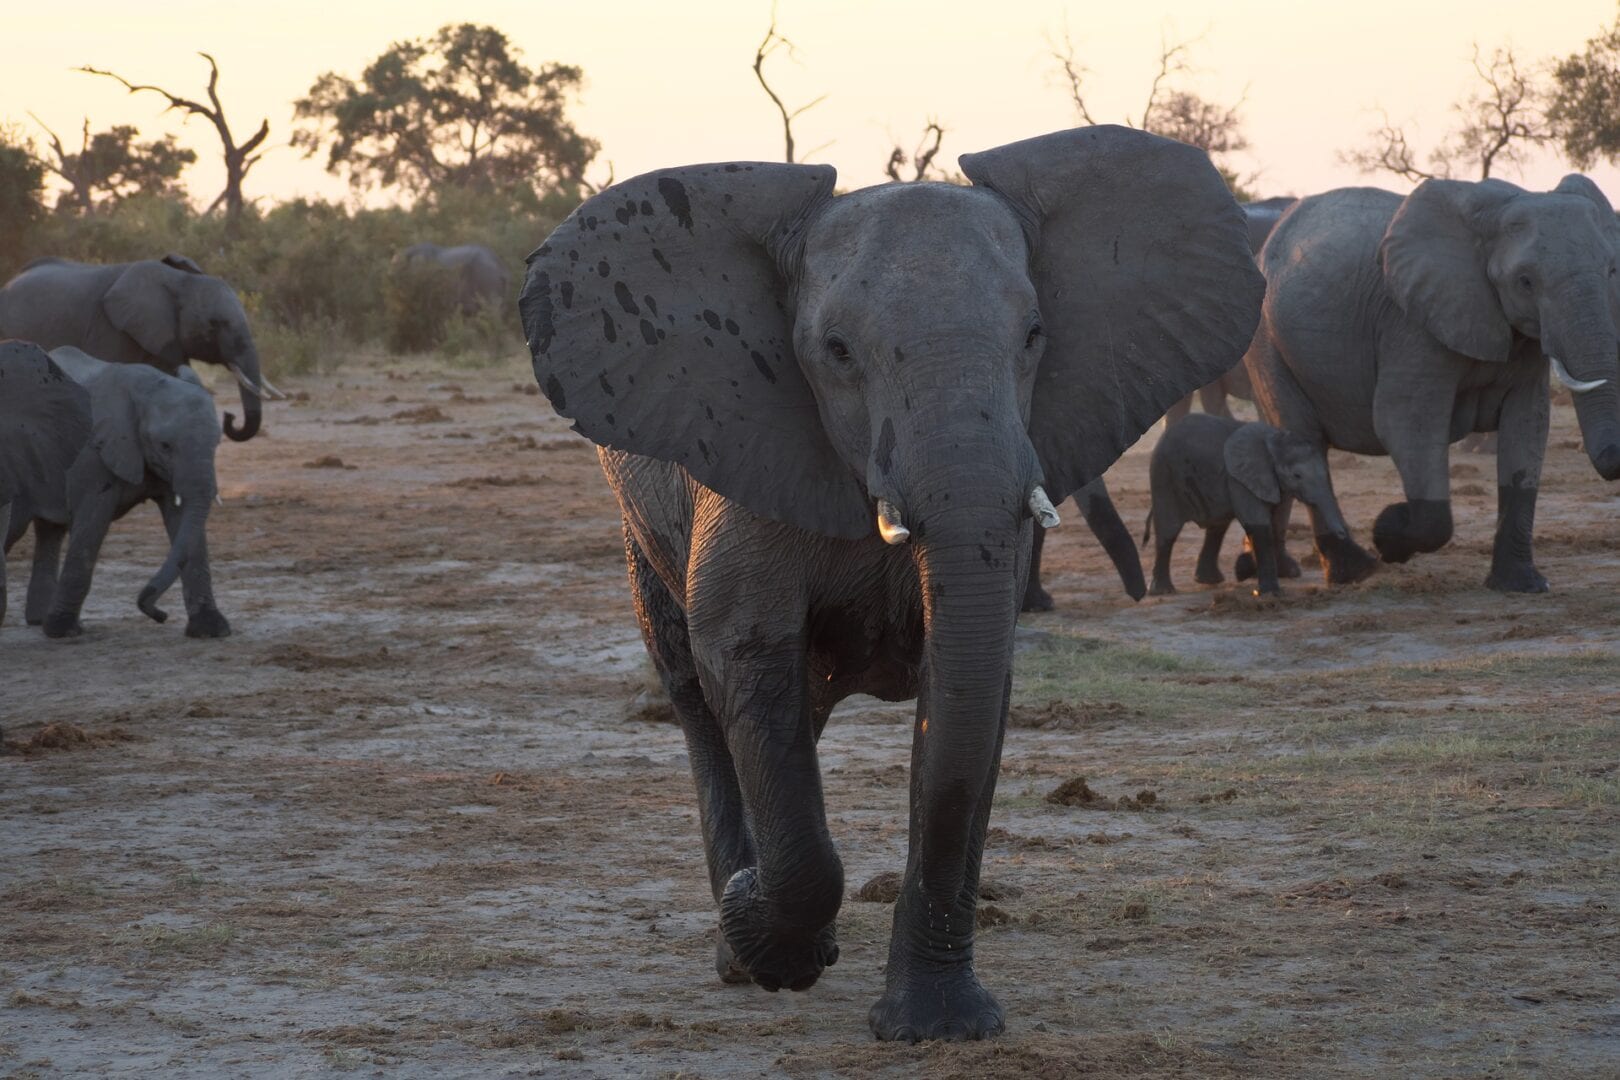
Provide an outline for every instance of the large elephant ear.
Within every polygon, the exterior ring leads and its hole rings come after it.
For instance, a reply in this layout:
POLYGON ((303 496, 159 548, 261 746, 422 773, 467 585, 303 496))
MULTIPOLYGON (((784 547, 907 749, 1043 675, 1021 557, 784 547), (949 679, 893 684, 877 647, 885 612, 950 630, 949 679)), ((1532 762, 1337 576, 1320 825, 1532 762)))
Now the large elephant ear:
POLYGON ((1223 445, 1223 460, 1228 474, 1263 503, 1274 505, 1280 501, 1281 496, 1273 450, 1275 438, 1281 434, 1276 429, 1261 423, 1247 423, 1236 429, 1223 445))
POLYGON ((1495 229, 1496 210, 1525 191, 1501 180, 1463 181, 1430 179, 1421 183, 1404 201, 1388 226, 1379 248, 1385 282, 1398 305, 1429 333, 1449 349, 1475 359, 1505 362, 1511 354, 1512 330, 1487 271, 1488 246, 1495 229))
POLYGON ((130 389, 128 376, 133 375, 133 370, 112 366, 90 381, 91 423, 90 444, 107 468, 120 479, 129 484, 139 484, 145 475, 145 461, 140 447, 138 414, 130 389))
POLYGON ((0 499, 3 503, 29 483, 40 483, 65 474, 90 437, 91 409, 88 392, 54 364, 40 346, 20 341, 0 341, 0 436, 0 499))
POLYGON ((1055 502, 1099 476, 1182 396, 1220 377, 1240 361, 1258 321, 1264 285, 1250 252, 1245 218, 1206 154, 1188 145, 1125 127, 1097 126, 1060 132, 961 157, 960 166, 971 181, 1002 196, 1021 216, 1031 243, 1031 273, 1048 339, 1033 398, 1029 434, 1042 464, 1047 492, 1055 502))
POLYGON ((820 421, 817 402, 795 359, 789 276, 800 257, 805 229, 832 193, 836 175, 831 167, 754 163, 696 165, 646 174, 608 188, 578 207, 530 257, 520 308, 537 381, 556 411, 597 444, 678 464, 699 482, 757 514, 834 537, 859 538, 873 533, 873 518, 864 488, 830 443, 820 421))
POLYGON ((131 263, 102 297, 102 309, 112 325, 133 339, 142 349, 171 367, 184 362, 185 356, 178 340, 178 316, 176 299, 170 287, 168 275, 177 272, 159 260, 131 263))

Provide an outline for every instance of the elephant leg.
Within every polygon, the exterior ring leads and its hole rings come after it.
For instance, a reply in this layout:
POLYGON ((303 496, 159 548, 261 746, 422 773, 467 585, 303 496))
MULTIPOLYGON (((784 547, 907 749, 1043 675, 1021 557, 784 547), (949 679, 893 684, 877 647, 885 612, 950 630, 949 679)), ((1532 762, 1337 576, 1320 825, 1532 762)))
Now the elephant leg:
MULTIPOLYGON (((181 586, 188 619, 185 635, 192 638, 216 639, 230 636, 231 630, 228 621, 218 609, 211 588, 211 575, 205 533, 200 533, 181 571, 181 586)), ((172 544, 178 540, 182 519, 180 508, 174 506, 170 498, 158 499, 166 531, 172 544)))
POLYGON ((1170 407, 1165 416, 1165 425, 1166 429, 1178 422, 1190 413, 1195 393, 1189 393, 1170 407))
POLYGON ((1302 570, 1298 561, 1287 552, 1287 532, 1293 505, 1293 497, 1284 495, 1272 512, 1271 521, 1276 550, 1277 570, 1279 577, 1286 579, 1296 579, 1302 577, 1302 570))
POLYGON ((1374 428, 1379 439, 1389 453, 1401 477, 1406 501, 1385 506, 1374 523, 1374 544, 1384 562, 1405 563, 1415 554, 1436 551, 1451 539, 1453 528, 1449 494, 1449 421, 1457 382, 1444 368, 1420 380, 1416 376, 1380 383, 1374 398, 1374 428))
POLYGON ((84 496, 74 507, 66 553, 55 593, 43 623, 43 632, 50 638, 76 637, 84 632, 78 616, 89 591, 100 548, 116 512, 117 490, 111 486, 84 496))
POLYGON ((1170 576, 1170 561, 1174 545, 1183 525, 1182 521, 1173 514, 1156 511, 1154 515, 1155 541, 1155 558, 1149 594, 1154 596, 1173 595, 1176 591, 1170 576))
POLYGON ((1195 576, 1195 581, 1207 585, 1216 585, 1224 582, 1224 576, 1219 567, 1219 554, 1231 522, 1229 519, 1210 524, 1205 529, 1204 541, 1199 553, 1195 576))
POLYGON ((1243 526, 1252 545, 1257 579, 1254 596, 1278 596, 1281 591, 1278 576, 1277 549, 1274 527, 1269 519, 1244 522, 1243 526))
POLYGON ((1047 530, 1037 522, 1034 526, 1034 535, 1030 567, 1021 608, 1025 612, 1041 612, 1053 610, 1054 604, 1052 597, 1041 585, 1041 557, 1047 530))
POLYGON ((0 625, 3 625, 7 602, 6 561, 5 554, 7 546, 6 541, 10 527, 12 508, 11 499, 0 503, 0 625))
POLYGON ((1490 588, 1506 592, 1546 592, 1550 585, 1534 565, 1532 538, 1539 479, 1548 433, 1548 384, 1538 370, 1536 376, 1504 397, 1497 437, 1498 513, 1491 568, 1485 584, 1490 588))
MULTIPOLYGON (((1260 416, 1268 423, 1311 440, 1325 456, 1328 446, 1326 433, 1315 408, 1284 363, 1281 355, 1262 327, 1245 358, 1245 368, 1260 416)), ((1376 569, 1377 561, 1350 536, 1333 494, 1329 475, 1330 506, 1309 508, 1316 548, 1323 562, 1325 578, 1329 584, 1347 584, 1364 579, 1376 569)), ((1286 554, 1286 519, 1283 532, 1277 535, 1280 565, 1298 565, 1286 554)), ((1239 580, 1246 579, 1240 559, 1239 580)))
POLYGON ((67 531, 65 526, 37 518, 34 523, 35 548, 25 605, 25 620, 28 625, 41 625, 47 617, 56 588, 62 543, 67 531))
MULTIPOLYGON (((712 894, 719 905, 730 877, 756 862, 748 830, 736 770, 719 724, 703 694, 691 648, 686 616, 626 529, 627 559, 631 586, 644 643, 684 733, 698 797, 701 824, 712 894)), ((733 983, 750 983, 751 975, 736 964, 723 934, 718 934, 715 967, 722 980, 733 983)))
POLYGON ((1223 380, 1217 380, 1201 388, 1198 392, 1199 400, 1204 412, 1208 415, 1230 418, 1231 413, 1226 400, 1226 393, 1223 380))

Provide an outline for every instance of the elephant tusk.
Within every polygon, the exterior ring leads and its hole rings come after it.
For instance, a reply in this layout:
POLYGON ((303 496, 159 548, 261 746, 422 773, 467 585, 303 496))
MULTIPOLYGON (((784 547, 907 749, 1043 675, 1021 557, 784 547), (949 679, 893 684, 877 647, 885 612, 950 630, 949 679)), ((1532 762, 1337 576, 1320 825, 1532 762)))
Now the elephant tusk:
POLYGON ((262 385, 256 384, 245 375, 237 365, 228 365, 228 370, 244 388, 261 398, 266 398, 270 396, 262 385))
POLYGON ((1562 384, 1573 393, 1585 393, 1596 389, 1606 384, 1609 380, 1603 379, 1588 381, 1582 381, 1575 379, 1561 361, 1555 356, 1548 356, 1553 373, 1562 384))
POLYGON ((223 500, 220 495, 216 494, 214 497, 214 502, 216 506, 223 506, 223 500))
POLYGON ((1048 529, 1056 528, 1061 525, 1061 519, 1045 491, 1041 486, 1037 485, 1031 492, 1028 501, 1028 507, 1034 517, 1041 526, 1048 529))
POLYGON ((261 374, 260 381, 260 385, 263 390, 267 392, 268 396, 275 400, 285 400, 287 395, 274 386, 268 379, 261 374))
POLYGON ((178 494, 174 494, 173 503, 175 507, 180 507, 182 504, 182 497, 178 494))
POLYGON ((910 531, 903 523, 898 510, 887 499, 878 499, 877 522, 880 535, 887 544, 896 545, 908 542, 910 537, 910 531))

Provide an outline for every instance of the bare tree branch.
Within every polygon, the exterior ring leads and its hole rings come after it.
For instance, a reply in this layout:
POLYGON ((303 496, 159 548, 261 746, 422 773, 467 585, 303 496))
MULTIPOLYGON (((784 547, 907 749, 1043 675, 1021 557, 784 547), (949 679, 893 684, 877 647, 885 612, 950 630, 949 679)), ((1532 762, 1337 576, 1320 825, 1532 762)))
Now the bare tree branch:
POLYGON ((930 119, 925 126, 921 139, 909 157, 913 175, 908 178, 901 175, 901 167, 908 164, 908 155, 899 145, 895 145, 885 166, 885 173, 893 182, 929 180, 931 174, 943 175, 932 164, 940 152, 945 130, 936 120, 930 119))
POLYGON ((1434 170, 1426 170, 1419 166, 1416 155, 1403 129, 1392 123, 1386 111, 1380 110, 1382 118, 1381 126, 1369 136, 1372 143, 1369 147, 1340 153, 1340 161, 1357 167, 1363 173, 1387 172, 1417 182, 1427 179, 1450 178, 1449 169, 1443 161, 1437 163, 1434 170))
POLYGON ((776 9, 773 3, 771 21, 766 33, 757 49, 752 68, 760 85, 781 115, 784 133, 784 160, 789 163, 795 162, 795 139, 792 128, 792 121, 812 108, 826 100, 827 95, 821 95, 808 103, 790 111, 779 96, 770 86, 765 76, 763 68, 766 58, 780 47, 785 47, 790 58, 795 56, 795 45, 776 31, 776 9))
POLYGON ((1082 88, 1087 69, 1076 59, 1075 50, 1067 25, 1065 25, 1062 51, 1049 39, 1048 43, 1052 46, 1051 55, 1059 64, 1066 80, 1071 100, 1081 120, 1088 125, 1096 123, 1086 103, 1082 88))

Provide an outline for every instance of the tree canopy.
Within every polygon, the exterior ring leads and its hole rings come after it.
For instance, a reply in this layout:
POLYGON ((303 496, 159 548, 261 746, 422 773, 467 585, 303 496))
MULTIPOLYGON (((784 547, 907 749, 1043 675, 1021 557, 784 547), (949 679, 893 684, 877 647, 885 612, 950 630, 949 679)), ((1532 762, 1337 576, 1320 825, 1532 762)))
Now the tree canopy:
POLYGON ((1599 161, 1620 162, 1620 15, 1614 24, 1589 40, 1581 53, 1569 55, 1555 63, 1553 70, 1554 85, 1547 114, 1567 157, 1579 168, 1589 168, 1599 161))
POLYGON ((501 30, 465 23, 444 26, 430 37, 397 42, 369 64, 357 80, 331 72, 321 75, 294 108, 299 127, 291 141, 310 157, 325 148, 327 171, 345 175, 354 187, 396 187, 420 197, 445 187, 493 190, 529 185, 539 192, 586 187, 584 174, 600 145, 575 129, 565 111, 584 80, 580 67, 553 63, 529 67, 501 30))
POLYGON ((41 163, 68 185, 57 198, 56 210, 92 213, 102 206, 137 196, 182 197, 185 191, 179 180, 181 172, 197 159, 194 151, 178 145, 173 134, 145 142, 137 142, 138 129, 131 125, 120 125, 92 134, 87 120, 83 128, 80 150, 69 153, 57 135, 47 129, 52 157, 41 163))

